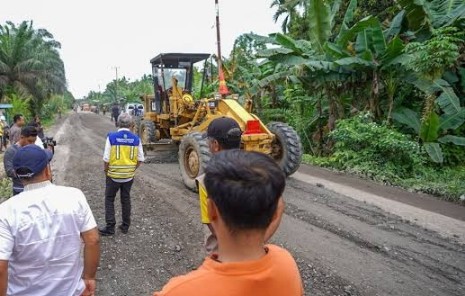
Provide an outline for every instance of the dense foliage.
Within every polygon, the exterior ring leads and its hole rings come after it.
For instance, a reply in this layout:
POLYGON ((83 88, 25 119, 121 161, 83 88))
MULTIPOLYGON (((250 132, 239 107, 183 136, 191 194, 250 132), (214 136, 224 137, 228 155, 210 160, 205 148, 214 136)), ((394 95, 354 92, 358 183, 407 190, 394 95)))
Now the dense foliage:
POLYGON ((94 105, 98 105, 100 108, 107 107, 113 103, 125 104, 127 102, 140 102, 140 97, 141 95, 153 93, 152 75, 145 75, 139 79, 134 81, 130 81, 125 77, 119 78, 117 81, 116 79, 108 83, 103 91, 90 91, 84 99, 84 101, 94 105))
POLYGON ((318 165, 332 168, 375 180, 386 184, 404 187, 410 190, 416 190, 438 195, 451 200, 455 199, 465 192, 465 184, 463 180, 465 176, 465 168, 458 166, 441 167, 428 161, 426 156, 421 150, 421 146, 409 136, 385 125, 374 122, 369 113, 365 113, 351 118, 338 121, 336 129, 329 134, 330 138, 335 141, 334 153, 327 157, 321 157, 306 155, 305 159, 309 162, 318 165))
POLYGON ((54 95, 59 94, 67 98, 61 101, 60 107, 62 108, 71 105, 73 100, 72 95, 66 92, 66 80, 63 61, 61 59, 59 52, 61 45, 54 39, 52 34, 44 29, 34 29, 32 22, 24 21, 18 25, 8 22, 4 25, 0 25, 0 102, 11 102, 14 107, 13 112, 23 113, 27 115, 44 115, 46 116, 54 112, 43 113, 45 107, 54 95))
MULTIPOLYGON (((268 47, 264 50, 257 50, 256 58, 264 58, 259 67, 280 69, 271 75, 264 75, 258 84, 262 87, 272 84, 275 89, 285 89, 277 94, 266 94, 265 97, 277 96, 281 98, 276 110, 285 109, 279 114, 290 114, 284 119, 298 128, 310 155, 306 158, 311 162, 358 173, 374 179, 403 186, 409 186, 457 199, 465 190, 458 180, 463 180, 463 168, 465 157, 465 74, 464 30, 465 26, 465 3, 461 0, 423 0, 379 1, 303 0, 299 1, 273 1, 271 7, 277 7, 276 16, 284 17, 283 32, 265 36, 248 35, 268 47), (291 101, 306 102, 305 111, 296 111, 291 101), (360 115, 368 111, 372 122, 363 122, 360 115), (305 34, 295 34, 292 28, 305 28, 305 34), (295 99, 289 98, 290 92, 295 99)), ((266 109, 265 114, 274 113, 266 109)), ((259 100, 268 100, 262 96, 259 100)))

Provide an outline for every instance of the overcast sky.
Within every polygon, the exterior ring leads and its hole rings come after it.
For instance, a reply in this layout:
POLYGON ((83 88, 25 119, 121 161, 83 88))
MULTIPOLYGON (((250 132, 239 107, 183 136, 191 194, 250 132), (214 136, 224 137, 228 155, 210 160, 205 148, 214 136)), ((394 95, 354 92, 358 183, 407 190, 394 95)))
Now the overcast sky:
MULTIPOLYGON (((82 0, 78 1, 56 0, 13 0, 1 2, 0 10, 0 24, 8 20, 18 23, 24 20, 33 20, 35 28, 44 28, 51 32, 62 45, 61 54, 65 64, 69 89, 78 99, 92 90, 104 90, 105 85, 115 77, 115 66, 118 66, 119 77, 124 76, 133 80, 151 72, 149 60, 161 52, 199 52, 216 53, 215 9, 214 0, 112 0, 82 0)), ((219 0, 220 8, 223 55, 228 56, 236 37, 243 33, 254 32, 260 34, 266 34, 279 31, 279 24, 274 24, 272 17, 274 10, 269 8, 272 0, 219 0)))

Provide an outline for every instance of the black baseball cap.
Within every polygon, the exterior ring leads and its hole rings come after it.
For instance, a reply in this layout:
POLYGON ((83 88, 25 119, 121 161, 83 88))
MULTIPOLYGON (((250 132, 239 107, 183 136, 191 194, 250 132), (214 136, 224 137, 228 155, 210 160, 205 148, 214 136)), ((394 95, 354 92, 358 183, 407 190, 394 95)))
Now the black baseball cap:
POLYGON ((18 150, 15 155, 13 159, 13 167, 19 179, 20 178, 30 178, 43 171, 44 169, 52 159, 53 155, 51 151, 40 147, 34 144, 33 144, 22 147, 18 150))
POLYGON ((238 123, 234 119, 227 117, 221 117, 213 120, 209 125, 207 131, 204 135, 204 139, 206 137, 212 138, 220 142, 223 142, 231 140, 237 140, 241 138, 242 132, 238 123))

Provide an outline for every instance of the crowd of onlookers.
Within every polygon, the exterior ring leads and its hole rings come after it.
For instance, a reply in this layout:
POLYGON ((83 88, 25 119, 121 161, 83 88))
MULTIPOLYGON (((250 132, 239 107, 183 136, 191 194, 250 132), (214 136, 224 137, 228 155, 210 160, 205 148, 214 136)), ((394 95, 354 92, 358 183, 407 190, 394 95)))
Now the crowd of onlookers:
POLYGON ((20 148, 33 143, 43 149, 47 148, 44 144, 45 137, 43 128, 39 116, 35 116, 28 124, 22 114, 17 114, 13 116, 13 122, 11 126, 9 126, 2 115, 0 125, 0 129, 2 148, 1 153, 5 148, 3 159, 4 166, 6 175, 11 178, 13 183, 12 194, 15 195, 23 191, 23 186, 17 176, 13 166, 13 159, 20 148))
POLYGON ((9 145, 17 143, 20 137, 20 134, 22 127, 29 126, 35 127, 38 133, 37 144, 42 145, 45 138, 44 131, 42 126, 41 121, 39 116, 35 116, 30 122, 26 124, 26 120, 22 114, 17 114, 13 116, 13 121, 11 125, 7 121, 5 115, 1 114, 0 117, 0 153, 7 149, 9 145))

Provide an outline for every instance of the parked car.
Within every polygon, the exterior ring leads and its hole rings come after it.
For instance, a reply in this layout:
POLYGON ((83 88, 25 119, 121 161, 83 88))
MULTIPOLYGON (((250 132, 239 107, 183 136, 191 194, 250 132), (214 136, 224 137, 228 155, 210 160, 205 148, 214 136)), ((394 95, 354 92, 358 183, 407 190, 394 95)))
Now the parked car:
POLYGON ((142 116, 144 113, 144 107, 142 104, 138 103, 130 103, 126 104, 123 112, 127 113, 133 116, 142 116))

